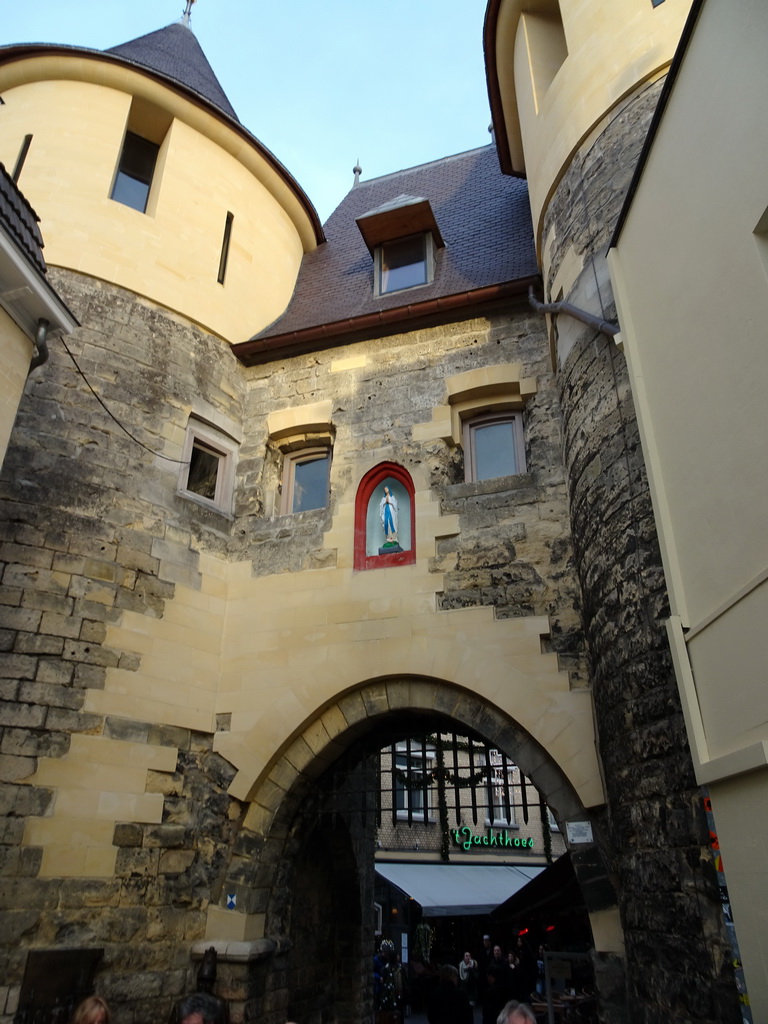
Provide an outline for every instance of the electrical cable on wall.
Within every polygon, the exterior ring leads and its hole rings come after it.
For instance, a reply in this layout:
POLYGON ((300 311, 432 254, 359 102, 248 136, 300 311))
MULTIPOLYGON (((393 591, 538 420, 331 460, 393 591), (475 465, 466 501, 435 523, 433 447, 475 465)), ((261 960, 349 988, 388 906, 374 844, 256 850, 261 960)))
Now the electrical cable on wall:
POLYGON ((179 465, 188 464, 188 460, 182 460, 169 457, 154 450, 142 442, 131 433, 110 410, 103 400, 94 389, 62 336, 61 341, 72 362, 88 388, 104 410, 123 432, 133 441, 145 450, 154 456, 179 465))

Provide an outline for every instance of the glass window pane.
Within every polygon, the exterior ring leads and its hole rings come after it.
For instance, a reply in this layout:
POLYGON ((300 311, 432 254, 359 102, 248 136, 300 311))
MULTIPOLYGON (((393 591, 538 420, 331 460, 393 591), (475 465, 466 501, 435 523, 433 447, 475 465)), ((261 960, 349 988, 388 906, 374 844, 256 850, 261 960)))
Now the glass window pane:
POLYGON ((328 499, 328 483, 329 461, 327 455, 316 458, 294 463, 294 478, 292 512, 298 512, 325 507, 328 499))
POLYGON ((118 171, 112 191, 111 198, 140 211, 145 212, 159 147, 155 144, 131 132, 127 132, 119 162, 118 171))
POLYGON ((140 212, 145 212, 150 186, 146 183, 137 180, 119 170, 113 189, 111 198, 140 212))
POLYGON ((153 174, 158 151, 157 145, 131 132, 127 132, 120 161, 120 170, 140 181, 147 183, 151 182, 153 174))
POLYGON ((386 293, 426 283, 427 275, 425 252, 425 237, 420 235, 396 242, 383 245, 381 251, 381 292, 386 293))
POLYGON ((472 441, 474 452, 475 480, 484 480, 514 474, 518 472, 514 440, 514 430, 512 421, 483 424, 472 429, 472 441))
POLYGON ((197 440, 193 445, 191 454, 189 471, 187 483, 187 490, 213 501, 216 495, 216 486, 221 456, 200 444, 197 440))

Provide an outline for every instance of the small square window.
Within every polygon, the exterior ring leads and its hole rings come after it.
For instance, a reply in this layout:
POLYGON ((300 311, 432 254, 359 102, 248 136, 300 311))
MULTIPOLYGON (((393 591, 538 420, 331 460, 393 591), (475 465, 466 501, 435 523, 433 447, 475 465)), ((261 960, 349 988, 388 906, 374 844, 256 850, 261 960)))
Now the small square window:
POLYGON ((195 422, 190 424, 185 441, 182 465, 179 480, 179 491, 186 496, 230 514, 234 479, 234 468, 235 446, 216 432, 213 428, 195 422))
POLYGON ((472 482, 525 473, 525 453, 521 414, 500 414, 490 414, 467 421, 464 426, 465 470, 466 481, 472 482))
POLYGON ((126 134, 110 198, 143 213, 145 213, 159 148, 156 144, 128 130, 126 134))
POLYGON ((381 244, 375 251, 376 295, 382 295, 426 284, 432 279, 432 249, 431 236, 423 233, 381 244))
POLYGON ((284 514, 302 512, 326 507, 328 503, 331 453, 329 448, 305 449, 286 456, 284 464, 281 511, 284 514))

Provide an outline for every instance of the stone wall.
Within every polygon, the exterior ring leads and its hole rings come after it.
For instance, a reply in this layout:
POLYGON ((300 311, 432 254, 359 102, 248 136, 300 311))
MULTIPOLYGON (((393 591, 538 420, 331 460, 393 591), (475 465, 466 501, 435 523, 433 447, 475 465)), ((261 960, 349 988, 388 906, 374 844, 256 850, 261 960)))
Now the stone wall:
MULTIPOLYGON (((103 715, 83 710, 87 696, 117 672, 128 690, 141 656, 105 643, 106 631, 129 613, 151 622, 167 616, 179 588, 201 589, 203 557, 250 561, 256 577, 334 564, 335 551, 322 547, 339 492, 354 485, 359 466, 390 458, 412 468, 426 466, 444 511, 459 514, 461 535, 440 545, 430 569, 447 573, 444 606, 491 605, 503 616, 551 615, 551 643, 578 685, 584 678, 577 592, 572 566, 555 384, 547 365, 547 343, 541 322, 522 309, 287 360, 245 371, 219 340, 118 288, 74 274, 52 271, 55 285, 84 325, 67 342, 77 362, 108 410, 91 393, 60 342, 53 341, 51 361, 28 382, 0 483, 2 585, 0 611, 0 771, 2 778, 3 1007, 7 1018, 15 1012, 27 949, 62 945, 106 948, 97 988, 113 1001, 119 1024, 163 1018, 172 999, 192 985, 190 947, 204 938, 207 906, 218 903, 224 878, 249 877, 254 911, 267 910, 276 885, 280 849, 300 856, 275 833, 267 844, 241 827, 246 807, 226 794, 233 767, 212 751, 214 716, 210 733, 138 714, 103 715), (446 400, 444 377, 480 366, 521 361, 523 375, 536 377, 539 389, 526 410, 528 470, 524 477, 485 485, 462 484, 461 452, 442 441, 416 443, 411 430, 446 400), (336 433, 329 508, 288 517, 274 514, 281 463, 267 436, 266 417, 271 411, 331 397, 336 433), (233 516, 224 515, 179 495, 177 462, 190 411, 201 405, 242 430, 233 516), (73 780, 70 752, 100 740, 120 742, 125 762, 96 765, 73 780), (145 771, 146 787, 136 799, 118 794, 112 815, 96 802, 106 776, 114 779, 145 771), (97 837, 90 861, 79 844, 85 833, 97 837)), ((244 968, 222 965, 222 989, 245 1013, 258 1016, 280 986, 281 946, 275 954, 244 968)), ((357 967, 360 1012, 365 1009, 366 922, 357 967)), ((288 1005, 275 995, 274 1020, 288 1005)))
MULTIPOLYGON (((695 783, 682 714, 663 624, 668 611, 665 584, 625 360, 613 340, 577 325, 572 346, 559 370, 571 518, 580 581, 600 750, 608 799, 606 855, 616 882, 626 941, 628 1019, 646 1024, 664 1019, 722 1022, 740 1020, 699 790, 695 783)), ((553 277, 567 250, 582 253, 585 274, 591 274, 591 257, 601 264, 659 91, 657 86, 645 90, 606 125, 594 143, 577 155, 552 200, 546 217, 553 277)), ((602 316, 615 316, 611 293, 602 286, 602 316)))
POLYGON ((460 535, 440 542, 432 570, 447 573, 441 608, 493 605, 499 615, 549 615, 552 628, 549 644, 572 674, 574 685, 584 681, 582 636, 567 517, 567 503, 562 462, 562 428, 548 345, 541 320, 519 305, 508 313, 384 338, 248 370, 247 419, 251 428, 241 450, 242 481, 233 548, 237 556, 251 557, 257 574, 290 571, 333 564, 333 553, 322 549, 322 538, 335 509, 335 496, 354 484, 361 458, 371 467, 386 459, 410 468, 426 466, 443 514, 460 515, 460 535), (474 368, 520 361, 522 377, 535 377, 539 388, 525 409, 527 474, 474 484, 464 484, 463 452, 441 440, 414 442, 411 431, 429 420, 432 409, 446 402, 445 378, 474 368), (265 416, 272 411, 329 397, 333 399, 333 421, 336 428, 329 509, 288 516, 271 515, 280 479, 280 460, 268 443, 265 416))

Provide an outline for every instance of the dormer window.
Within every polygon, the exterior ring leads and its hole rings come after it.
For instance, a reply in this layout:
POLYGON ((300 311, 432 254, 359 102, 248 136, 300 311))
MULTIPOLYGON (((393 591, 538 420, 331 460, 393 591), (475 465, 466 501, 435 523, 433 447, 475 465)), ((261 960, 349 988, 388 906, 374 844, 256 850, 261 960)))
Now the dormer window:
POLYGON ((374 293, 377 297, 428 284, 433 280, 435 269, 435 250, 445 245, 429 201, 425 198, 401 195, 356 219, 357 225, 366 244, 374 259, 374 293))
POLYGON ((432 279, 434 263, 433 254, 434 250, 431 235, 423 233, 384 243, 375 249, 376 294, 381 295, 426 284, 432 279))

